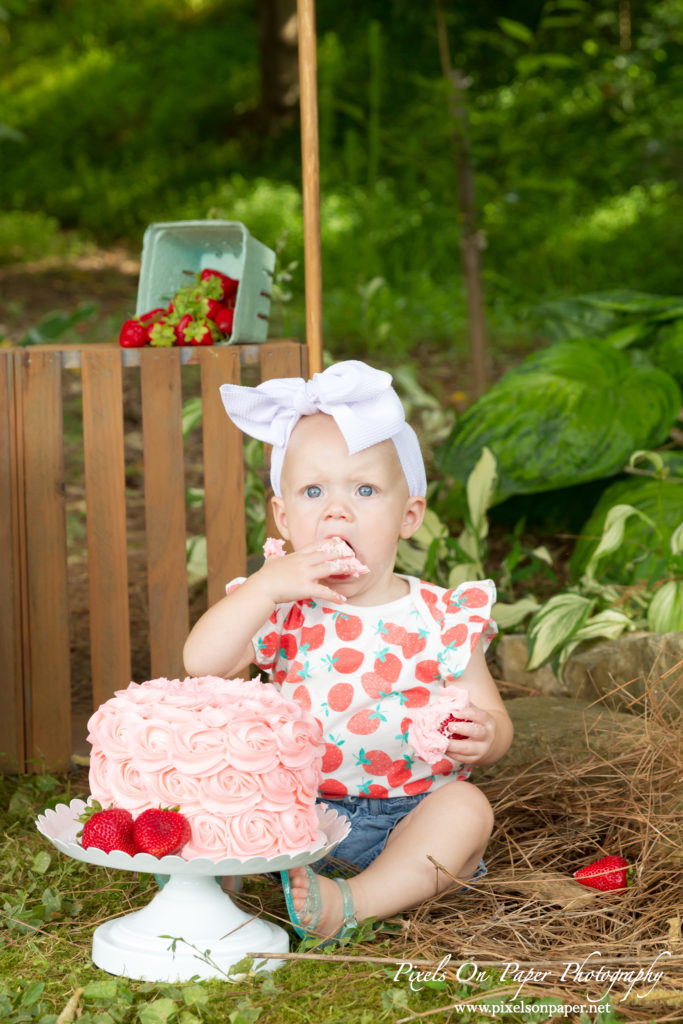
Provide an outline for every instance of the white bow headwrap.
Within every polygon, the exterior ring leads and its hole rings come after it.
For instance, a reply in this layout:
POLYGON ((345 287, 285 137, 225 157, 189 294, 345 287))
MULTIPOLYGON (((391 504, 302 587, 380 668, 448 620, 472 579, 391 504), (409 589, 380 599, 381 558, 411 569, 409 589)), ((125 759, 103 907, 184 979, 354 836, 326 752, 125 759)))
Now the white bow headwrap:
POLYGON ((282 378, 265 381, 255 388, 226 384, 220 388, 223 404, 232 421, 245 433, 273 446, 271 461, 271 484, 276 495, 281 496, 280 479, 285 451, 293 429, 301 417, 321 412, 333 417, 346 442, 350 455, 390 438, 395 446, 408 484, 410 496, 424 495, 426 491, 426 478, 420 446, 414 431, 406 421, 401 401, 393 388, 391 375, 353 359, 335 364, 307 381, 300 378, 282 378))

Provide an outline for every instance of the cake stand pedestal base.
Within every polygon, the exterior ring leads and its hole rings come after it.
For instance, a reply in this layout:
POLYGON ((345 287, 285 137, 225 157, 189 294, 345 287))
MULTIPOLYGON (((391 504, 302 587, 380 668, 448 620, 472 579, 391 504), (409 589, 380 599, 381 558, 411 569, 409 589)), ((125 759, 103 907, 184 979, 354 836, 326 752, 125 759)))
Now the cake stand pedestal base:
POLYGON ((112 869, 168 875, 169 880, 145 908, 104 923, 95 930, 93 938, 93 963, 110 973, 142 981, 163 982, 185 981, 195 977, 203 979, 237 976, 231 969, 253 951, 269 955, 255 960, 254 969, 273 970, 287 962, 280 957, 289 951, 288 933, 278 926, 240 910, 216 882, 216 876, 238 876, 280 872, 315 862, 334 849, 349 832, 349 821, 325 804, 317 805, 318 829, 316 840, 309 849, 296 853, 266 857, 209 859, 193 858, 186 860, 176 854, 157 858, 142 852, 132 855, 118 850, 106 852, 94 847, 83 848, 77 837, 81 829, 80 818, 87 804, 78 799, 45 811, 36 821, 37 828, 61 853, 80 861, 112 869))
MULTIPOLYGON (((205 979, 223 977, 251 950, 272 953, 287 953, 289 949, 288 935, 283 929, 261 918, 253 917, 237 907, 212 876, 171 874, 168 882, 146 907, 101 925, 94 932, 92 957, 95 964, 110 973, 138 980, 161 982, 186 981, 194 977, 205 979)), ((253 969, 272 970, 284 964, 283 960, 270 958, 255 961, 253 969)))

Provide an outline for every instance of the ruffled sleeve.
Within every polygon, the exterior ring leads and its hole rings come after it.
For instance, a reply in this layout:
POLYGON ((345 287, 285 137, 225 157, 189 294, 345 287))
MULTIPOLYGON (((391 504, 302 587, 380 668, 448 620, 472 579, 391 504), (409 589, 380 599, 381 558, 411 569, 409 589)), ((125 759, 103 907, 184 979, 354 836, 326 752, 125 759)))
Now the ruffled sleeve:
POLYGON ((246 577, 237 577, 232 580, 226 585, 225 590, 226 596, 234 591, 246 581, 246 577))
POLYGON ((430 617, 440 631, 442 647, 438 659, 442 669, 442 677, 445 681, 458 678, 463 672, 475 647, 481 640, 485 650, 498 631, 495 623, 491 617, 491 611, 496 599, 496 589, 492 579, 462 582, 456 589, 445 590, 424 582, 420 584, 420 595, 427 607, 430 617))

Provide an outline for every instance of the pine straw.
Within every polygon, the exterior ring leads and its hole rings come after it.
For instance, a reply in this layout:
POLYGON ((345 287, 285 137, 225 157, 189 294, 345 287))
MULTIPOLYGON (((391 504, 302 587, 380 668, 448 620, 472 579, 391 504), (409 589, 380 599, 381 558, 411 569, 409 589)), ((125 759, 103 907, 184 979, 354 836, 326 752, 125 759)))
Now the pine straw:
MULTIPOLYGON (((529 1002, 555 996, 566 1004, 587 1002, 587 994, 599 1001, 610 983, 561 978, 568 964, 588 960, 583 969, 647 970, 661 954, 652 971, 663 970, 663 976, 656 986, 640 981, 622 1003, 629 983, 617 981, 609 998, 616 1010, 631 1022, 679 1021, 683 1018, 683 941, 681 937, 683 882, 681 846, 683 799, 680 722, 669 723, 649 706, 636 727, 606 737, 604 730, 615 728, 605 720, 601 737, 591 732, 583 755, 541 755, 534 763, 498 768, 482 786, 494 806, 496 825, 486 856, 488 875, 476 884, 476 893, 465 898, 456 892, 439 895, 402 918, 400 934, 389 930, 380 958, 376 942, 363 946, 367 963, 407 961, 433 969, 447 953, 453 958, 445 972, 452 981, 461 962, 474 960, 481 970, 500 970, 513 961, 523 969, 551 971, 544 983, 524 985, 522 996, 529 1002), (604 854, 622 854, 634 868, 634 882, 627 890, 601 894, 582 886, 571 877, 574 869, 604 854)), ((358 957, 358 946, 351 957, 342 948, 324 959, 355 961, 358 957)), ((502 990, 509 1000, 518 988, 509 973, 502 990)), ((488 993, 478 990, 472 1002, 488 993)))
MULTIPOLYGON (((427 960, 449 951, 457 961, 472 959, 480 965, 503 965, 515 961, 538 969, 553 965, 552 978, 559 979, 567 962, 580 962, 595 952, 585 969, 609 965, 648 970, 657 954, 668 951, 655 968, 665 971, 657 990, 667 995, 656 1020, 681 1020, 681 1005, 668 1017, 663 1007, 683 998, 683 948, 680 920, 683 903, 683 859, 681 855, 683 796, 680 721, 668 723, 650 707, 641 719, 642 729, 610 737, 612 752, 607 756, 599 752, 593 736, 587 736, 587 752, 571 761, 549 754, 526 766, 513 765, 497 773, 484 787, 495 811, 496 827, 486 857, 489 874, 477 884, 477 894, 466 901, 454 894, 440 896, 411 912, 406 938, 427 960), (623 855, 634 868, 633 886, 615 893, 597 893, 574 882, 571 874, 582 864, 608 853, 623 855)), ((654 1008, 650 1000, 628 1001, 631 1020, 653 1020, 654 1008)), ((572 986, 584 1002, 586 990, 599 997, 608 985, 564 984, 561 995, 567 1003, 572 986)), ((651 986, 640 984, 632 991, 642 993, 651 986)), ((547 984, 537 995, 550 995, 547 984)), ((614 991, 626 991, 622 982, 614 991)))

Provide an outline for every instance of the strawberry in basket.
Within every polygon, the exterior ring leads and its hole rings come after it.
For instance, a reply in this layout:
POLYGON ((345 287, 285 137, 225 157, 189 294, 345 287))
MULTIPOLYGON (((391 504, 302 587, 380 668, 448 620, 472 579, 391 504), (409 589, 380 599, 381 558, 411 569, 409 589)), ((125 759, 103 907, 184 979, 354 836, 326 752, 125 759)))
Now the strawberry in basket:
POLYGON ((194 283, 183 286, 177 290, 167 308, 156 308, 124 322, 118 340, 122 347, 142 347, 149 344, 155 347, 170 347, 176 345, 210 345, 229 338, 232 333, 237 290, 239 282, 213 268, 206 268, 195 276, 194 283))

